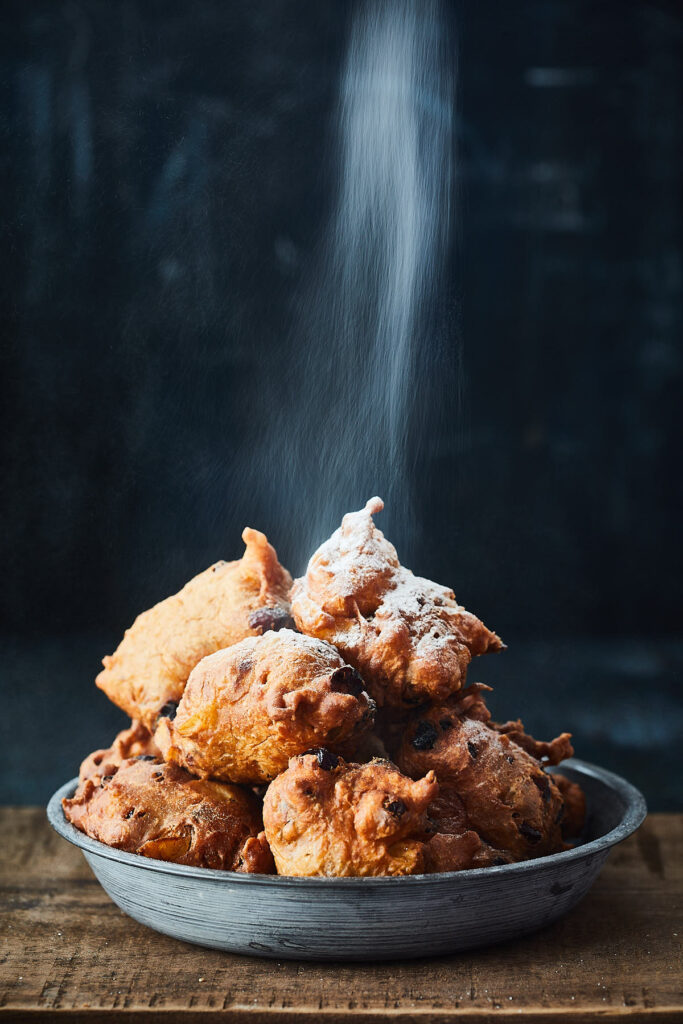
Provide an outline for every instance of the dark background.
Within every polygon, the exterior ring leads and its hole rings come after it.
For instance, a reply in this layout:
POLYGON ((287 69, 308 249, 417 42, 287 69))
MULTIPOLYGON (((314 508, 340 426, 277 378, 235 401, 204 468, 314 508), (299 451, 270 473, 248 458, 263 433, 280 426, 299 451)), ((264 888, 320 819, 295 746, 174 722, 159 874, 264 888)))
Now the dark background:
MULTIPOLYGON (((3 800, 43 802, 91 749, 106 743, 125 719, 92 684, 102 655, 112 650, 135 615, 220 557, 238 557, 245 523, 265 529, 289 566, 296 520, 264 483, 252 496, 239 484, 250 418, 267 416, 258 383, 295 343, 292 315, 330 204, 329 137, 350 4, 320 0, 180 3, 33 2, 2 5, 0 81, 2 244, 2 478, 1 589, 3 800)), ((508 641, 507 653, 476 663, 472 676, 497 685, 493 708, 502 717, 523 715, 533 732, 574 731, 577 754, 622 772, 643 788, 653 809, 681 808, 682 624, 681 491, 681 229, 683 8, 676 2, 500 1, 449 5, 458 54, 457 245, 450 290, 451 371, 435 382, 454 409, 428 436, 410 489, 422 527, 410 544, 411 568, 445 582, 508 641)))

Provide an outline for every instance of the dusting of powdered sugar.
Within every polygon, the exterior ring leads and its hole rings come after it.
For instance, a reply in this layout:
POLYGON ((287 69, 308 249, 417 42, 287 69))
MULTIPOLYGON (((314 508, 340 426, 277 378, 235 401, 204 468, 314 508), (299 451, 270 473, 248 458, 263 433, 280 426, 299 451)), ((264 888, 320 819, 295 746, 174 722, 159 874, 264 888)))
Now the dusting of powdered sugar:
POLYGON ((310 559, 306 577, 296 583, 306 587, 309 581, 314 591, 326 586, 334 590, 335 596, 342 599, 357 597, 363 607, 374 600, 374 592, 384 584, 389 587, 393 575, 400 567, 398 556, 395 548, 374 524, 373 515, 383 510, 384 505, 380 497, 372 497, 363 509, 345 515, 340 526, 318 549, 310 559))
POLYGON ((390 620, 399 617, 409 619, 413 625, 412 632, 421 637, 425 645, 439 649, 448 639, 449 627, 444 618, 449 612, 466 611, 457 604, 453 591, 429 580, 417 576, 400 564, 396 550, 374 523, 373 516, 385 508, 380 497, 372 497, 363 509, 345 515, 341 525, 311 558, 306 578, 297 582, 297 589, 307 590, 309 597, 321 602, 323 609, 328 610, 328 603, 320 591, 321 587, 329 588, 334 594, 329 610, 336 610, 336 598, 356 598, 359 618, 366 620, 358 626, 366 629, 368 617, 372 617, 380 628, 390 620))

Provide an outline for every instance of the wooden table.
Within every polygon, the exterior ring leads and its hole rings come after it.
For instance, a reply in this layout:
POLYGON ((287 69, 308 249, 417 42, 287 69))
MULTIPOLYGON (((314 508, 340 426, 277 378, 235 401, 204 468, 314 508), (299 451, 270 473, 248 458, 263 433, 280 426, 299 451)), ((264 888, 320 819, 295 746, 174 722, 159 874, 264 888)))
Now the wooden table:
POLYGON ((0 809, 3 954, 0 978, 0 1015, 9 1021, 150 1022, 170 1024, 218 1020, 254 1024, 284 1022, 427 1024, 452 1020, 484 1022, 515 1019, 534 1022, 584 1022, 628 1017, 629 1021, 683 1021, 681 962, 681 842, 683 815, 651 815, 637 834, 614 851, 588 898, 565 919, 535 935, 505 945, 443 958, 362 965, 322 964, 254 959, 197 948, 152 932, 123 915, 99 887, 81 855, 52 832, 39 808, 0 809))

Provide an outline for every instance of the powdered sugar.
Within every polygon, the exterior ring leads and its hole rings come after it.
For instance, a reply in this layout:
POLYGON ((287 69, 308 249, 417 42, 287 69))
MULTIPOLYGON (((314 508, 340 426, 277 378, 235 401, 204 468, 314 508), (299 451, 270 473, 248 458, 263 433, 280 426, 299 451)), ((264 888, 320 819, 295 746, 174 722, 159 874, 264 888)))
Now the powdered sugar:
POLYGON ((448 696, 463 684, 470 656, 501 648, 500 639, 456 601, 453 590, 417 576, 400 564, 395 548, 375 525, 372 516, 383 509, 382 500, 374 497, 360 511, 345 515, 341 526, 310 559, 307 576, 296 581, 292 593, 293 614, 301 631, 322 635, 336 645, 365 677, 377 700, 397 703, 448 696))

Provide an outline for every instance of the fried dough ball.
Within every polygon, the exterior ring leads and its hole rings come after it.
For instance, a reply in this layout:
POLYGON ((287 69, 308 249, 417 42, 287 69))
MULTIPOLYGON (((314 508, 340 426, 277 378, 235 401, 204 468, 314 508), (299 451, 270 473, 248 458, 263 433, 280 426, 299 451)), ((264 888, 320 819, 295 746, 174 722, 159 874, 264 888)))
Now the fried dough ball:
MULTIPOLYGON (((456 700, 427 708, 407 730, 397 758, 398 767, 416 779, 429 770, 435 771, 439 784, 439 798, 430 809, 430 817, 435 821, 438 831, 457 834, 465 828, 472 829, 486 842, 499 851, 507 851, 515 861, 541 856, 563 849, 560 823, 563 813, 563 799, 552 777, 545 773, 538 761, 504 734, 499 733, 479 717, 469 717, 456 700)), ((466 699, 473 697, 473 711, 481 717, 486 710, 478 689, 476 695, 465 693, 466 699)))
MULTIPOLYGON (((426 869, 427 873, 457 871, 504 864, 513 861, 511 855, 488 844, 469 824, 462 801, 453 789, 440 787, 438 795, 428 808, 429 819, 436 832, 427 845, 426 854, 426 869)), ((476 713, 479 703, 475 700, 471 709, 476 713)), ((461 702, 467 705, 470 701, 468 696, 461 702)))
POLYGON ((563 760, 572 756, 574 752, 570 733, 564 732, 549 742, 539 741, 525 731, 524 724, 520 719, 500 723, 494 722, 486 703, 483 694, 491 691, 492 687, 479 683, 475 683, 462 690, 448 702, 452 713, 482 721, 500 734, 504 734, 538 761, 550 765, 557 765, 563 760))
POLYGON ((433 771, 418 781, 412 781, 387 761, 375 760, 366 765, 348 764, 328 751, 320 749, 292 759, 287 770, 272 782, 263 801, 264 825, 279 874, 293 876, 349 876, 404 875, 422 873, 425 865, 425 839, 430 835, 426 811, 438 790, 433 771))
POLYGON ((97 782, 90 777, 81 784, 73 798, 62 800, 64 813, 71 823, 91 837, 116 848, 148 857, 189 865, 252 873, 268 873, 273 871, 273 862, 262 827, 258 801, 252 794, 238 787, 194 778, 182 768, 142 758, 124 760, 120 766, 97 782))
POLYGON ((341 753, 353 750, 363 733, 373 725, 374 703, 365 692, 363 681, 330 644, 286 629, 242 641, 202 660, 192 672, 174 720, 161 719, 155 738, 166 760, 182 764, 196 775, 250 784, 267 783, 287 767, 289 758, 314 746, 326 745, 341 753))
POLYGON ((457 602, 452 590, 416 576, 400 564, 395 549, 375 526, 372 516, 383 509, 383 502, 375 496, 359 511, 345 515, 340 528, 312 555, 305 577, 295 581, 292 591, 292 614, 300 631, 330 641, 362 675, 379 706, 386 704, 398 708, 430 701, 441 701, 462 687, 471 657, 503 648, 499 637, 457 602))
POLYGON ((126 759, 144 756, 154 759, 160 758, 160 752, 150 732, 138 721, 133 720, 129 728, 118 733, 109 749, 97 750, 90 754, 81 764, 79 774, 80 783, 90 778, 98 782, 106 775, 112 775, 126 759))
POLYGON ((97 676, 96 683, 115 704, 153 731, 160 711, 179 701, 191 670, 203 657, 252 635, 291 624, 288 596, 292 578, 280 564, 275 551, 261 532, 247 528, 242 535, 246 548, 242 559, 232 562, 218 562, 188 582, 181 591, 138 616, 114 654, 103 659, 104 670, 97 676))

